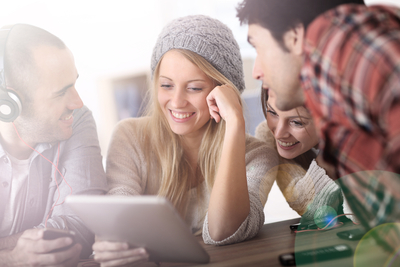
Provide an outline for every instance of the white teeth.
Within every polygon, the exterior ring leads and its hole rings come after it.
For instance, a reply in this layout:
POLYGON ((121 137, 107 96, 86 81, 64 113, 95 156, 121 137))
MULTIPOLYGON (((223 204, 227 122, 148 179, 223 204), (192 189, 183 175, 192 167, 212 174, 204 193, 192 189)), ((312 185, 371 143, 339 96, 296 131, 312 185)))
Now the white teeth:
POLYGON ((63 120, 68 120, 72 118, 72 113, 71 115, 62 119, 63 120))
POLYGON ((296 141, 298 142, 289 143, 283 142, 279 140, 277 140, 279 144, 285 147, 293 146, 294 145, 300 142, 296 141))
POLYGON ((173 111, 171 111, 172 115, 176 118, 181 119, 183 119, 191 116, 193 113, 176 113, 173 111))

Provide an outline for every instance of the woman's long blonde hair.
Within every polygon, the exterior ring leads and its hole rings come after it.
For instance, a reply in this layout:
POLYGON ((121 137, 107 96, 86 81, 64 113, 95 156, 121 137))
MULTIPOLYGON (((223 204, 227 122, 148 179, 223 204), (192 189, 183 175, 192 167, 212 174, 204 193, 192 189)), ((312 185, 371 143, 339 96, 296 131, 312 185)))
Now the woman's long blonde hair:
MULTIPOLYGON (((147 104, 144 115, 149 116, 149 121, 144 130, 144 147, 148 163, 151 158, 156 157, 157 161, 152 163, 160 169, 159 178, 159 188, 158 195, 163 196, 169 199, 182 215, 186 215, 186 210, 189 191, 193 186, 192 182, 196 174, 203 178, 207 185, 209 191, 211 191, 218 168, 222 149, 225 132, 225 121, 222 120, 218 123, 211 119, 207 122, 206 129, 201 144, 198 156, 198 170, 193 170, 185 156, 182 144, 182 137, 172 132, 168 122, 158 103, 158 84, 159 70, 163 57, 161 57, 155 69, 153 79, 153 83, 147 95, 147 104)), ((181 49, 174 49, 199 68, 210 78, 214 81, 215 86, 226 84, 234 88, 242 105, 239 91, 234 84, 218 71, 207 61, 202 57, 192 51, 181 49)))

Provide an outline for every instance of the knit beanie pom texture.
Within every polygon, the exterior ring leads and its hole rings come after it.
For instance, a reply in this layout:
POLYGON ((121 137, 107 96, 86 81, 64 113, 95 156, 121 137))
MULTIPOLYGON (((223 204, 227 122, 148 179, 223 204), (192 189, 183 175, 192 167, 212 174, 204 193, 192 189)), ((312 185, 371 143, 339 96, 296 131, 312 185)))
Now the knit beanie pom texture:
POLYGON ((153 77, 156 66, 163 55, 170 50, 175 49, 185 49, 196 53, 201 56, 233 83, 241 93, 245 87, 244 80, 243 65, 239 47, 230 29, 224 24, 218 20, 202 15, 194 15, 180 18, 174 20, 164 27, 158 38, 152 54, 151 65, 152 77, 153 77))

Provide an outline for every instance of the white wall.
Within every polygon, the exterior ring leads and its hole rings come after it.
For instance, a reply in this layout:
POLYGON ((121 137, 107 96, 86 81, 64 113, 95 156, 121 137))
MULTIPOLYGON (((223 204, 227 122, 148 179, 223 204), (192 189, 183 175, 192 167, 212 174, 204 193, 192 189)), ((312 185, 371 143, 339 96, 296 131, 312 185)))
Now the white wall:
POLYGON ((236 28, 235 35, 246 48, 246 27, 239 27, 239 23, 235 16, 235 7, 238 0, 191 0, 188 6, 188 1, 178 0, 148 0, 142 1, 120 0, 107 1, 95 0, 71 0, 67 1, 47 0, 34 1, 30 0, 3 0, 0 9, 0 26, 15 23, 27 23, 41 27, 53 33, 62 39, 73 52, 80 77, 77 84, 79 92, 83 100, 93 111, 98 124, 102 123, 100 109, 108 109, 98 103, 97 90, 99 78, 126 73, 139 69, 149 68, 152 49, 158 35, 164 24, 174 18, 190 14, 201 13, 216 17, 227 24, 232 28, 236 28))
MULTIPOLYGON (((15 23, 26 23, 36 25, 53 33, 62 39, 72 51, 75 56, 76 63, 80 76, 77 85, 78 90, 84 102, 93 112, 100 130, 104 127, 113 127, 113 125, 103 125, 101 110, 107 110, 107 106, 102 106, 98 99, 98 81, 103 78, 128 73, 136 70, 149 68, 152 49, 158 34, 165 23, 177 17, 192 14, 203 14, 218 18, 232 29, 244 56, 249 57, 254 56, 254 50, 246 43, 247 27, 240 26, 236 14, 235 8, 240 0, 145 0, 141 1, 123 0, 106 1, 102 0, 35 0, 2 0, 0 7, 0 26, 15 23)), ((279 191, 274 186, 266 206, 267 222, 298 216, 290 210, 279 191)), ((390 3, 400 6, 400 0, 366 0, 366 4, 379 3, 390 3)), ((100 139, 104 139, 103 132, 99 132, 100 139)), ((107 139, 101 143, 108 143, 107 139)))

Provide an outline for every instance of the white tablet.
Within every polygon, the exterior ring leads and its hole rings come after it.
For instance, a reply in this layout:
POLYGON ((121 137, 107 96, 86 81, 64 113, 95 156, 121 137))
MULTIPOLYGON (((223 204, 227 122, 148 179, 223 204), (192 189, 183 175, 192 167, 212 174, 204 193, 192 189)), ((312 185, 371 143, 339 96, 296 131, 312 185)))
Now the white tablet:
POLYGON ((155 196, 105 196, 83 195, 73 195, 66 198, 66 202, 95 234, 104 240, 126 242, 134 246, 142 247, 146 248, 150 256, 150 261, 161 262, 184 262, 209 263, 209 255, 199 243, 182 218, 169 201, 164 198, 155 196))

